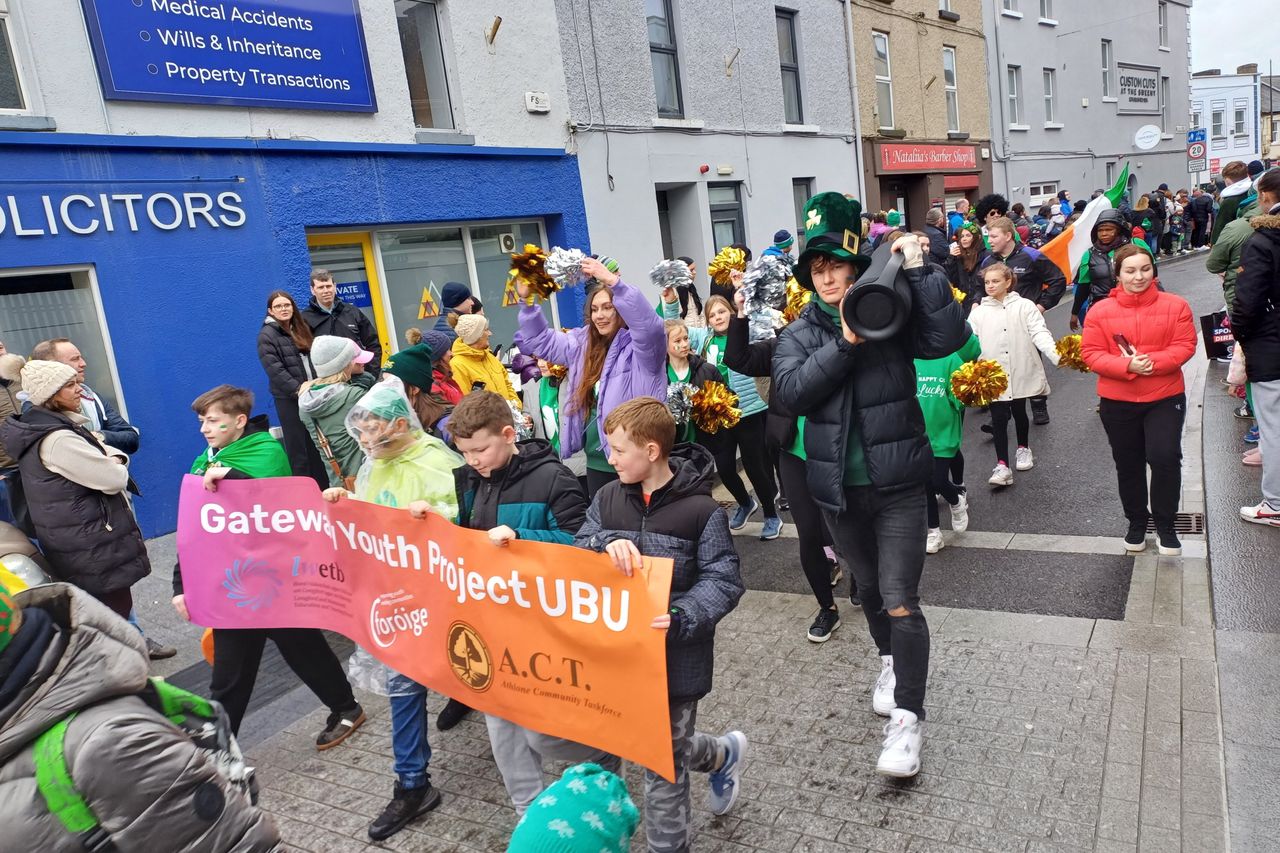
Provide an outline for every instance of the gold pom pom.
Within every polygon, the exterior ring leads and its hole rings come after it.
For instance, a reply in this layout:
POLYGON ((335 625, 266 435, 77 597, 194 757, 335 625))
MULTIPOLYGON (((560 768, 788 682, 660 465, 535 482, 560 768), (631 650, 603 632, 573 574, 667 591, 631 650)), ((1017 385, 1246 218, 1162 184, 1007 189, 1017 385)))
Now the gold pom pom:
POLYGON ((963 365, 951 375, 952 392, 958 401, 968 407, 975 408, 989 405, 1000 397, 1008 388, 1008 377, 1001 365, 993 360, 981 359, 963 365))
POLYGON ((530 291, 530 302, 535 298, 541 300, 547 299, 561 287, 547 272, 545 267, 547 256, 543 248, 534 244, 525 244, 523 251, 511 255, 513 266, 511 270, 512 278, 511 284, 518 282, 526 285, 530 291))
POLYGON ((952 291, 953 297, 957 303, 963 304, 966 298, 966 293, 953 285, 951 289, 952 291))
POLYGON ((737 425, 741 418, 741 411, 737 408, 738 398, 724 383, 708 381, 693 396, 690 401, 692 418, 696 427, 706 433, 714 434, 723 429, 729 429, 737 425))
POLYGON ((786 303, 783 313, 785 322, 789 323, 798 318, 802 310, 813 298, 813 292, 801 286, 795 278, 791 276, 786 283, 786 303))
POLYGON ((708 265, 707 270, 709 275, 714 282, 726 286, 732 284, 731 271, 744 272, 746 267, 746 256, 742 250, 732 247, 724 247, 713 259, 708 265))
POLYGON ((1081 334, 1069 334, 1058 340, 1055 345, 1059 358, 1059 367, 1063 367, 1081 372, 1091 372, 1089 368, 1082 358, 1081 347, 1081 334))
POLYGON ((543 376, 556 379, 564 379, 567 375, 567 367, 563 365, 553 364, 548 364, 547 368, 542 372, 543 376))

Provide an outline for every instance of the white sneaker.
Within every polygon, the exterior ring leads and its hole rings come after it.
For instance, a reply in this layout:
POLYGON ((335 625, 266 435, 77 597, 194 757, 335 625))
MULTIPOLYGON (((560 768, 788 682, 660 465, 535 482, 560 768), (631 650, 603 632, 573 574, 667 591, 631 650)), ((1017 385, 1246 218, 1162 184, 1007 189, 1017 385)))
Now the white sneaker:
POLYGON ((1005 464, 998 464, 993 470, 992 476, 989 479, 989 483, 994 486, 1002 487, 1012 485, 1014 481, 1012 470, 1005 464))
POLYGON ((945 546, 940 528, 930 528, 927 535, 926 550, 927 554, 935 554, 945 546))
POLYGON ((1016 457, 1015 464, 1016 470, 1020 471, 1031 470, 1034 466, 1034 458, 1031 450, 1027 447, 1018 447, 1016 451, 1016 457))
POLYGON ((1240 508, 1240 514, 1243 520, 1252 523, 1280 527, 1280 511, 1273 507, 1267 500, 1263 500, 1259 504, 1240 508))
POLYGON ((920 768, 920 755, 922 743, 922 724, 918 719, 916 714, 903 709, 894 709, 890 715, 890 721, 884 727, 885 738, 882 751, 877 762, 876 771, 883 775, 898 778, 908 778, 916 775, 920 768))
POLYGON ((891 655, 881 655, 882 669, 873 689, 873 709, 876 714, 882 716, 890 716, 897 706, 895 698, 896 678, 893 668, 893 659, 891 655))
POLYGON ((969 519, 967 495, 964 493, 960 493, 958 503, 950 507, 952 528, 955 533, 963 532, 967 530, 969 523, 969 519))

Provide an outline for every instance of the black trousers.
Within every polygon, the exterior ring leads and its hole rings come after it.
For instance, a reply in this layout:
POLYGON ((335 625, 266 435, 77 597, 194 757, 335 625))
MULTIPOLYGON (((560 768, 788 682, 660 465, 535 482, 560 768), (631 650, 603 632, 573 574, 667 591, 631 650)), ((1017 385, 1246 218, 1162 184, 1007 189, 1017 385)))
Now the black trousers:
POLYGON ((681 318, 686 316, 688 303, 691 297, 694 304, 695 311, 700 314, 703 312, 703 303, 695 287, 692 285, 677 287, 677 294, 680 306, 681 318))
POLYGON ((588 467, 586 474, 587 497, 590 501, 599 490, 609 483, 619 479, 615 470, 603 471, 598 471, 588 467))
POLYGON ((763 509, 765 517, 775 517, 777 513, 775 503, 777 488, 766 444, 765 425, 767 413, 762 411, 753 415, 742 417, 738 425, 718 435, 714 453, 717 470, 723 483, 737 502, 743 506, 749 505, 750 495, 737 471, 736 460, 740 449, 744 469, 754 488, 763 509))
POLYGON ((1017 445, 1021 447, 1028 446, 1029 436, 1029 422, 1026 405, 1028 398, 1021 398, 1010 401, 998 401, 991 403, 989 408, 992 421, 993 436, 997 458, 997 462, 1010 463, 1008 435, 1008 423, 1011 417, 1015 424, 1017 445))
POLYGON ((283 443, 294 476, 310 477, 315 479, 322 491, 329 486, 327 471, 318 450, 300 418, 298 400, 294 398, 274 398, 275 404, 283 435, 283 443))
POLYGON ((1208 230, 1208 221, 1194 220, 1191 238, 1191 247, 1198 248, 1204 245, 1206 241, 1206 233, 1208 230))
POLYGON ((229 716, 233 731, 237 733, 247 710, 254 686, 266 640, 271 639, 290 668, 331 712, 346 710, 356 704, 352 690, 342 666, 318 629, 215 629, 213 633, 215 653, 210 689, 211 698, 223 704, 229 716))
POLYGON ((800 562, 802 570, 820 607, 827 609, 834 607, 834 595, 830 581, 831 566, 823 547, 832 545, 832 538, 825 519, 820 509, 811 496, 807 483, 805 461, 790 453, 782 452, 779 457, 779 470, 784 489, 789 498, 792 520, 797 529, 800 562))
MULTIPOLYGON (((955 506, 959 499, 959 492, 956 487, 956 482, 952 480, 955 462, 954 458, 944 458, 935 456, 933 474, 930 486, 930 491, 926 493, 926 503, 928 527, 933 530, 940 527, 940 518, 937 503, 937 497, 942 497, 949 506, 955 506)), ((956 456, 960 457, 959 468, 961 472, 961 483, 963 478, 963 460, 958 450, 956 456)))
POLYGON ((1125 515, 1131 526, 1145 529, 1149 517, 1154 517, 1157 531, 1173 532, 1181 487, 1181 438, 1185 412, 1185 394, 1179 394, 1158 401, 1138 403, 1101 399, 1099 409, 1101 420, 1107 433, 1116 467, 1119 492, 1125 515), (1147 479, 1148 466, 1151 472, 1149 490, 1147 479))

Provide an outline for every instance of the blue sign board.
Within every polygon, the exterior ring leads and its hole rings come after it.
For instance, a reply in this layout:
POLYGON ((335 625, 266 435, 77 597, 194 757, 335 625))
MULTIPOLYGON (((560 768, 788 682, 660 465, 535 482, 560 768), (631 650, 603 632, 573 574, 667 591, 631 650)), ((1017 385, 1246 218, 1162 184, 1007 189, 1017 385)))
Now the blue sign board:
POLYGON ((368 281, 357 281, 353 282, 337 283, 336 288, 338 298, 347 303, 359 308, 372 308, 372 300, 368 281))
POLYGON ((377 112, 358 0, 81 0, 105 97, 111 99, 334 111, 377 112))
POLYGON ((1207 140, 1207 132, 1205 128, 1196 128, 1188 131, 1187 134, 1187 144, 1190 145, 1196 143, 1205 143, 1207 140))

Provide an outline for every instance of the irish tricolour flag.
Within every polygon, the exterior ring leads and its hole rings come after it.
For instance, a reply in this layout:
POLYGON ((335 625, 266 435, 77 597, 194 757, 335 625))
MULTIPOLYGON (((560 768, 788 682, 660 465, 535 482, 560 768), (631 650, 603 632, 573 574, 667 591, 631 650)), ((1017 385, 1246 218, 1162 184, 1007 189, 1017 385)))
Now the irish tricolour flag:
POLYGON ((1091 232, 1100 215, 1103 211, 1117 207, 1127 187, 1129 176, 1129 166, 1126 162, 1115 184, 1101 196, 1089 202, 1076 221, 1068 225, 1062 233, 1043 246, 1040 251, 1061 269, 1069 282, 1074 281, 1077 268, 1087 249, 1092 245, 1091 232))

